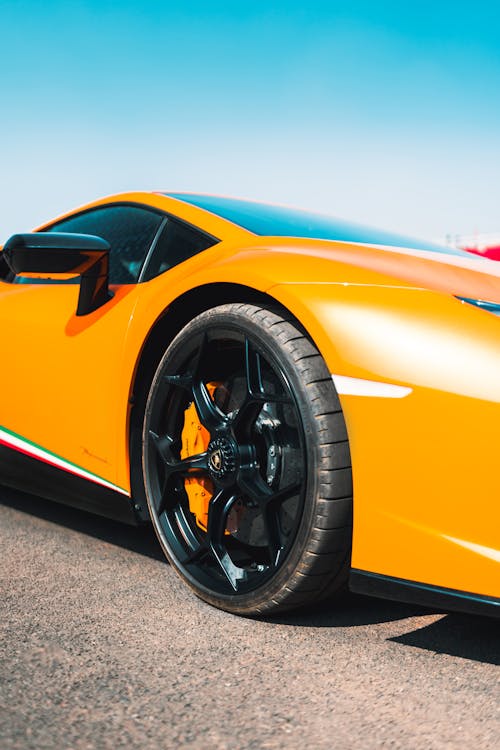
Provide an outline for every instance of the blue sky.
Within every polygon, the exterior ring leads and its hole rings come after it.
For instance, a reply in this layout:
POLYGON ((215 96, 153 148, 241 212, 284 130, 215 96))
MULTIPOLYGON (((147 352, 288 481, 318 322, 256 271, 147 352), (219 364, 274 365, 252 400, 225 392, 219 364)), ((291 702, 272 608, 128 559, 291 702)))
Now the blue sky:
POLYGON ((65 2, 0 0, 2 63, 0 69, 0 160, 2 175, 0 219, 0 240, 93 198, 113 192, 139 188, 222 193, 304 206, 350 219, 424 237, 439 237, 449 233, 500 232, 498 165, 500 161, 500 8, 497 2, 393 2, 329 1, 235 2, 74 0, 65 2))

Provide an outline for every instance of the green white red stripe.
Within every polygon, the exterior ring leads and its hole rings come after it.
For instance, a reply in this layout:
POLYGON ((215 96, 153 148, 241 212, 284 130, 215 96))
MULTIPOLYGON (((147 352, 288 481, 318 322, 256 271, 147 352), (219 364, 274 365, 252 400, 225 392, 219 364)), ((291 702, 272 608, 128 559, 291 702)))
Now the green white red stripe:
POLYGON ((0 427, 0 444, 57 468, 125 495, 129 496, 129 492, 89 471, 80 467, 73 463, 45 449, 33 442, 5 428, 0 427))

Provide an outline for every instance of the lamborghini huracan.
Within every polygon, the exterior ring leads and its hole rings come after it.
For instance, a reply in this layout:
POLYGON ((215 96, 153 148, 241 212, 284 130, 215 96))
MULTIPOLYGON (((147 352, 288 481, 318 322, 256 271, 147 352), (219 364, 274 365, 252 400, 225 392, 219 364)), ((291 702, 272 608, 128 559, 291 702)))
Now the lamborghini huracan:
POLYGON ((230 612, 253 616, 309 605, 345 589, 452 610, 500 615, 500 479, 498 439, 500 420, 500 266, 467 253, 352 224, 325 215, 257 202, 197 194, 140 192, 114 195, 72 211, 30 232, 12 235, 0 254, 0 483, 134 524, 151 522, 170 564, 201 599, 230 612))

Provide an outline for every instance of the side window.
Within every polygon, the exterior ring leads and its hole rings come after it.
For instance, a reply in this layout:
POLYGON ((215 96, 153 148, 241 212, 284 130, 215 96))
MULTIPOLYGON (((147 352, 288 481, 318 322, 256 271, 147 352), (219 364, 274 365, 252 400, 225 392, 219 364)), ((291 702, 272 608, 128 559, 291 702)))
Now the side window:
POLYGON ((94 209, 62 221, 52 226, 46 231, 91 234, 99 236, 108 241, 110 245, 110 284, 136 283, 138 279, 143 263, 163 219, 161 215, 154 212, 134 206, 121 206, 117 205, 94 209))
POLYGON ((159 275, 189 258, 216 244, 219 240, 203 233, 177 219, 168 218, 149 259, 143 276, 141 280, 146 281, 159 275))

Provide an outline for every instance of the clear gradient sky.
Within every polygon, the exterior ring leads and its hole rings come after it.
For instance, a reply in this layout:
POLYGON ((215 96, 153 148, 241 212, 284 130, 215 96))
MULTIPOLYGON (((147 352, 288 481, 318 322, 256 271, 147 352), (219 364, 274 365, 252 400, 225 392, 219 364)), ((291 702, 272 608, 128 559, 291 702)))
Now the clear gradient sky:
POLYGON ((220 193, 297 205, 422 237, 439 237, 449 233, 500 232, 500 3, 493 0, 469 2, 428 1, 318 0, 177 1, 45 0, 0 0, 1 63, 0 74, 0 162, 1 170, 0 241, 98 196, 129 189, 185 190, 220 193))

